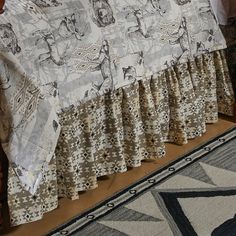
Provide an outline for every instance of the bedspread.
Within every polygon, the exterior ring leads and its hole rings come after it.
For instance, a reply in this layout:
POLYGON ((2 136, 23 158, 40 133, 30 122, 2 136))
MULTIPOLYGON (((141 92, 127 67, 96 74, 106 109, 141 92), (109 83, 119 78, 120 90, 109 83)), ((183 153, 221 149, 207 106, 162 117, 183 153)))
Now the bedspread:
POLYGON ((208 0, 148 0, 144 1, 134 0, 37 0, 11 0, 6 2, 6 9, 4 14, 0 16, 0 126, 0 140, 12 167, 26 189, 34 194, 40 182, 42 171, 50 161, 53 155, 60 131, 58 115, 74 106, 152 75, 157 72, 183 62, 194 59, 198 55, 226 48, 225 42, 213 15, 208 0))

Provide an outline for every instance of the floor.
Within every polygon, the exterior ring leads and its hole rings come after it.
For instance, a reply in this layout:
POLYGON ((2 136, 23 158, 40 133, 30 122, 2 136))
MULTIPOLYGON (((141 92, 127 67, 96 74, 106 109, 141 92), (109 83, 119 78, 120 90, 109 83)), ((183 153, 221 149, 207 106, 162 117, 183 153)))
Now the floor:
POLYGON ((137 168, 130 169, 128 172, 120 174, 116 174, 101 178, 99 181, 99 186, 97 189, 81 193, 79 200, 72 201, 67 199, 62 199, 59 201, 59 205, 58 209, 46 214, 43 219, 37 222, 32 223, 17 227, 12 228, 2 235, 21 236, 29 235, 39 236, 43 235, 55 227, 65 222, 74 216, 80 213, 103 200, 118 191, 122 189, 148 174, 166 165, 172 161, 176 159, 185 153, 220 134, 234 126, 236 124, 220 118, 216 124, 208 125, 206 134, 201 137, 189 141, 189 143, 183 146, 179 146, 171 144, 167 144, 167 153, 166 157, 162 159, 149 161, 145 161, 141 167, 137 168))

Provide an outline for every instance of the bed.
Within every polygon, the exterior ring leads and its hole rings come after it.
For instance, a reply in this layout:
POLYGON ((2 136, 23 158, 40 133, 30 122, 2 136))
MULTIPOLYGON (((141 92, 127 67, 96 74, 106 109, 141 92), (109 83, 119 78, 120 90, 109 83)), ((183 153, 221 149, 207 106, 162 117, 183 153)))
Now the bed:
POLYGON ((172 142, 181 145, 186 144, 188 140, 202 135, 206 130, 206 124, 217 122, 219 112, 228 115, 233 115, 234 96, 224 51, 226 43, 215 18, 208 0, 149 0, 145 1, 133 0, 13 0, 6 1, 4 13, 0 17, 0 138, 2 147, 9 161, 8 178, 8 203, 12 227, 41 219, 44 213, 57 208, 59 196, 74 199, 79 198, 79 192, 97 187, 97 177, 126 171, 128 167, 138 167, 144 159, 165 157, 165 142, 172 142))

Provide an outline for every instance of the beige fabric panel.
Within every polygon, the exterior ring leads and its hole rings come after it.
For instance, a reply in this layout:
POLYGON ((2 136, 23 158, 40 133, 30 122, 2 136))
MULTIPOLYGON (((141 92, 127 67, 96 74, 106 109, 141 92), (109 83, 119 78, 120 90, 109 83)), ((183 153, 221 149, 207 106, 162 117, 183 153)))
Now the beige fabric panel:
POLYGON ((41 219, 43 214, 57 207, 58 196, 73 199, 79 198, 79 191, 92 189, 98 187, 97 177, 118 172, 125 172, 128 166, 133 167, 141 166, 141 160, 153 158, 163 158, 165 154, 165 142, 171 142, 181 145, 186 144, 188 140, 200 136, 206 132, 206 123, 217 123, 219 111, 225 114, 232 114, 233 110, 234 98, 231 84, 229 79, 228 68, 225 62, 224 52, 219 51, 199 56, 193 60, 164 70, 144 80, 137 81, 125 87, 118 89, 103 96, 94 99, 60 114, 60 122, 62 129, 56 151, 56 156, 43 176, 43 181, 35 195, 31 194, 23 189, 11 166, 9 171, 8 190, 8 200, 12 225, 17 225, 41 219))

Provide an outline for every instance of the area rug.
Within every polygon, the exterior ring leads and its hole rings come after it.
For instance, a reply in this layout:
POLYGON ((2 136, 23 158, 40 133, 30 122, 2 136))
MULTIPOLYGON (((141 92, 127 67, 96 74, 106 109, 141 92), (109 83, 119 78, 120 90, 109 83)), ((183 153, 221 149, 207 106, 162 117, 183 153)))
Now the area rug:
POLYGON ((236 235, 236 127, 190 152, 164 168, 153 173, 120 192, 93 208, 74 218, 46 235, 50 236, 62 235, 85 236, 168 236, 172 235, 195 236, 232 236, 236 235))

